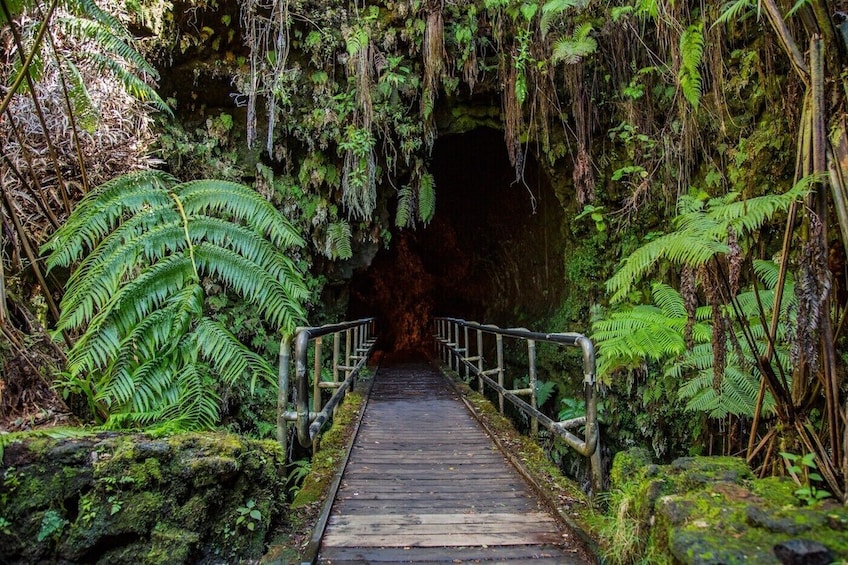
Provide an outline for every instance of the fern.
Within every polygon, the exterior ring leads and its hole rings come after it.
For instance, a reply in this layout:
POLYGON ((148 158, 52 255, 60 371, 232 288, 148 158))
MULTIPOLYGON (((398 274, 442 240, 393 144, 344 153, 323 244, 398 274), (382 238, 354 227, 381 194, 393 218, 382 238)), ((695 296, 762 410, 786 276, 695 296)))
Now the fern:
POLYGON ((756 3, 749 0, 732 0, 724 4, 720 15, 713 24, 713 26, 740 21, 745 18, 747 13, 756 8, 756 3))
POLYGON ((415 202, 411 186, 405 185, 398 191, 398 203, 395 218, 395 225, 400 228, 411 227, 414 217, 414 212, 415 202))
POLYGON ((76 0, 70 4, 73 12, 57 19, 57 24, 65 33, 93 43, 97 47, 76 54, 82 58, 90 61, 101 70, 107 71, 119 80, 129 94, 143 102, 149 102, 157 109, 170 116, 172 111, 146 79, 159 80, 159 73, 132 45, 133 39, 117 19, 101 9, 91 0, 76 0))
POLYGON ((704 47, 703 24, 699 23, 688 27, 682 34, 680 40, 681 65, 678 75, 678 80, 683 94, 687 101, 695 108, 699 106, 702 90, 702 79, 699 69, 702 60, 704 47))
POLYGON ((68 93, 71 104, 72 112, 76 119, 76 123, 85 131, 90 134, 94 133, 97 127, 100 117, 98 108, 96 108, 83 79, 82 75, 77 66, 66 57, 60 55, 60 65, 65 71, 65 75, 69 84, 68 93))
POLYGON ((597 48, 597 41, 590 35, 593 30, 591 23, 585 22, 577 27, 571 37, 562 38, 554 44, 552 58, 553 63, 562 62, 566 64, 574 64, 578 62, 583 58, 595 52, 597 48))
POLYGON ((343 220, 329 224, 327 231, 327 235, 324 252, 326 256, 332 259, 349 259, 353 255, 351 243, 352 234, 350 224, 343 220))
POLYGON ((433 176, 429 173, 425 173, 420 176, 418 184, 418 218, 426 225, 431 221, 435 213, 435 202, 436 198, 435 191, 435 181, 433 176))
POLYGON ((233 383, 242 380, 254 385, 257 379, 275 382, 275 372, 267 362, 240 343, 227 329, 204 315, 204 292, 201 280, 213 280, 243 296, 269 324, 290 330, 303 318, 302 304, 308 293, 296 264, 280 250, 303 245, 303 240, 272 205, 246 186, 211 180, 182 183, 161 172, 141 171, 111 180, 86 195, 66 222, 45 245, 49 268, 80 262, 68 281, 57 330, 82 330, 82 334, 68 355, 66 382, 80 384, 108 427, 155 425, 170 429, 210 427, 218 420, 215 382, 233 383))
MULTIPOLYGON (((598 348, 598 376, 608 381, 614 372, 638 368, 651 361, 663 367, 666 376, 679 382, 678 395, 686 404, 686 409, 705 413, 712 418, 721 418, 729 414, 740 416, 752 416, 759 391, 760 378, 755 358, 766 350, 766 335, 762 325, 754 322, 760 315, 760 307, 752 290, 741 293, 736 301, 750 321, 749 328, 754 338, 757 351, 751 351, 746 341, 738 338, 742 355, 727 355, 722 379, 716 388, 711 324, 703 320, 710 318, 709 307, 699 308, 692 334, 695 346, 687 351, 683 337, 687 316, 682 297, 674 288, 661 283, 654 283, 652 292, 655 305, 638 305, 614 312, 594 323, 592 337, 598 348)), ((769 316, 775 282, 774 263, 757 262, 757 272, 764 273, 763 281, 769 290, 760 292, 760 300, 769 316)), ((789 366, 786 324, 782 323, 778 328, 777 359, 785 368, 789 366)), ((789 320, 789 307, 794 300, 790 279, 787 283, 787 293, 782 320, 789 320)), ((767 414, 774 405, 773 398, 767 395, 764 405, 767 414)), ((728 338, 727 351, 733 350, 732 341, 728 338)))
POLYGON ((736 202, 736 194, 731 194, 723 198, 712 199, 705 203, 691 197, 682 196, 678 203, 678 215, 672 220, 676 230, 652 240, 639 248, 626 258, 621 267, 606 283, 607 290, 611 295, 610 300, 613 304, 624 300, 637 284, 654 269, 658 263, 665 261, 678 266, 699 267, 715 257, 728 251, 727 238, 731 228, 739 237, 759 229, 779 212, 786 211, 792 202, 798 201, 808 194, 816 177, 810 176, 802 179, 784 194, 771 194, 736 202))
POLYGON ((541 10, 540 29, 543 37, 547 35, 554 21, 562 16, 568 10, 572 8, 584 8, 588 5, 588 0, 547 0, 543 5, 541 10))

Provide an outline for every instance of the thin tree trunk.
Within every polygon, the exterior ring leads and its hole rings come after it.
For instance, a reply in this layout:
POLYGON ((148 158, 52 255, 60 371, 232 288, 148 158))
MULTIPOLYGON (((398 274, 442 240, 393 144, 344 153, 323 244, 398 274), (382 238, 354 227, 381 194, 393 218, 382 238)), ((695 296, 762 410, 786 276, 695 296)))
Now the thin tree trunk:
MULTIPOLYGON (((43 295, 47 303, 50 313, 56 322, 59 318, 59 310, 53 298, 38 262, 38 258, 34 251, 29 237, 18 217, 13 204, 0 178, 0 191, 2 195, 3 204, 11 221, 12 221, 20 241, 29 260, 36 277, 43 290, 43 295)), ((72 342, 66 331, 62 333, 68 347, 72 347, 72 342)))
MULTIPOLYGON (((71 213, 71 207, 68 192, 62 174, 57 152, 50 135, 50 131, 48 127, 32 76, 28 71, 23 74, 30 92, 30 98, 33 104, 47 147, 50 158, 52 160, 62 201, 67 214, 71 213)), ((17 27, 14 23, 7 5, 6 0, 0 0, 0 6, 8 21, 12 36, 18 50, 18 54, 23 66, 30 57, 24 57, 25 50, 17 27)), ((48 23, 45 19, 42 25, 45 30, 48 23)), ((37 51, 38 46, 33 46, 33 53, 37 51)))

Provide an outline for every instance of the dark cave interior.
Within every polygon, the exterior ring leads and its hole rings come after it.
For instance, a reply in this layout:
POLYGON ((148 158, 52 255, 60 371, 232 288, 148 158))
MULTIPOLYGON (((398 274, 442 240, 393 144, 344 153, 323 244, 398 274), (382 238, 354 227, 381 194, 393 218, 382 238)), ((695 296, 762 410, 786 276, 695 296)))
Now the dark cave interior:
POLYGON ((429 226, 393 231, 390 248, 381 250, 366 269, 356 272, 350 282, 348 319, 366 316, 377 316, 382 349, 389 351, 424 350, 431 348, 432 320, 434 316, 449 316, 508 326, 531 323, 550 313, 560 303, 562 280, 561 231, 563 212, 546 175, 532 156, 527 156, 522 180, 516 181, 516 174, 509 162, 501 131, 479 127, 471 132, 441 136, 434 146, 430 170, 435 178, 437 199, 435 216, 429 226))

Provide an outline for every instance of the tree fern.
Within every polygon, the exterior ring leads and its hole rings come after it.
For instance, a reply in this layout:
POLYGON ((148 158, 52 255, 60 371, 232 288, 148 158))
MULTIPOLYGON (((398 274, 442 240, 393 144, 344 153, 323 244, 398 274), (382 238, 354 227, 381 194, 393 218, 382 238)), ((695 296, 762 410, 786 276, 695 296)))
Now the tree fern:
MULTIPOLYGON (((709 417, 720 418, 728 415, 749 416, 753 413, 759 391, 760 376, 755 358, 766 351, 766 331, 760 320, 762 307, 766 316, 770 316, 774 298, 774 287, 777 283, 776 264, 765 261, 756 261, 755 269, 766 288, 759 291, 759 299, 752 289, 739 294, 734 301, 748 320, 748 330, 753 338, 756 351, 752 351, 747 341, 739 337, 732 341, 728 335, 727 351, 737 351, 727 355, 721 380, 715 379, 710 307, 698 307, 692 335, 695 345, 690 351, 685 347, 684 334, 688 316, 680 293, 668 285, 657 283, 652 286, 653 305, 628 306, 593 323, 592 338, 598 349, 598 373, 600 378, 608 379, 617 371, 633 369, 651 361, 663 368, 665 374, 680 383, 678 393, 688 410, 706 413, 709 417), (739 350, 735 350, 734 342, 739 344, 739 350)), ((775 351, 776 360, 784 367, 789 367, 789 347, 787 341, 787 322, 791 323, 791 313, 796 300, 792 291, 793 280, 788 277, 775 351)), ((763 406, 768 414, 774 404, 773 399, 768 395, 763 406)))
POLYGON ((770 194, 741 201, 736 200, 738 195, 734 193, 722 198, 711 199, 705 203, 697 199, 686 196, 681 198, 678 204, 678 214, 672 222, 676 230, 652 240, 636 250, 625 259, 621 267, 606 283, 607 290, 611 295, 610 302, 615 303, 624 300, 637 284, 654 269, 657 264, 663 261, 679 266, 699 267, 714 257, 728 252, 728 232, 732 229, 739 238, 760 228, 779 212, 784 211, 794 202, 798 201, 808 193, 816 177, 810 176, 802 179, 784 194, 770 194))
POLYGON ((702 60, 704 47, 703 24, 699 23, 688 27, 681 35, 680 42, 681 65, 678 74, 678 80, 683 94, 687 101, 696 109, 699 105, 702 92, 702 79, 699 68, 702 60))
POLYGON ((172 428, 210 427, 217 421, 216 383, 275 381, 275 372, 267 362, 244 346, 222 325, 204 315, 204 282, 210 279, 234 291, 256 306, 257 312, 267 323, 290 331, 303 317, 302 303, 308 294, 297 266, 281 249, 303 245, 303 240, 272 205, 246 186, 211 180, 182 183, 162 172, 140 171, 109 181, 86 195, 66 222, 44 246, 50 268, 80 263, 69 279, 57 329, 83 331, 68 355, 66 382, 81 383, 107 426, 161 425, 172 428))

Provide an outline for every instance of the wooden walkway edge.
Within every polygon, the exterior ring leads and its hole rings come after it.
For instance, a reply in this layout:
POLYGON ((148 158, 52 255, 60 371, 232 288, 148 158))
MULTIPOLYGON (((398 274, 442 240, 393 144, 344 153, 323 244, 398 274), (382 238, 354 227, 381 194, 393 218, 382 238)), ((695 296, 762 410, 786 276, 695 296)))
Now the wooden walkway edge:
POLYGON ((435 563, 492 562, 516 564, 524 562, 570 564, 591 563, 576 533, 564 530, 475 420, 444 377, 427 363, 393 363, 385 360, 378 372, 322 538, 317 562, 325 564, 382 563, 435 563))

